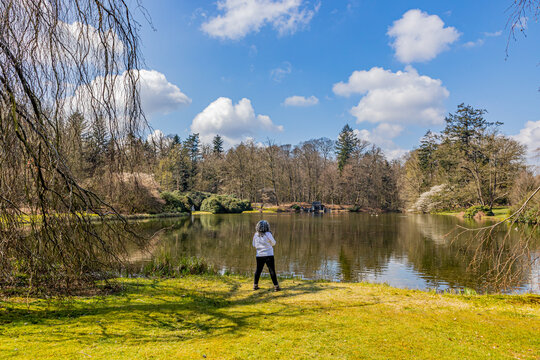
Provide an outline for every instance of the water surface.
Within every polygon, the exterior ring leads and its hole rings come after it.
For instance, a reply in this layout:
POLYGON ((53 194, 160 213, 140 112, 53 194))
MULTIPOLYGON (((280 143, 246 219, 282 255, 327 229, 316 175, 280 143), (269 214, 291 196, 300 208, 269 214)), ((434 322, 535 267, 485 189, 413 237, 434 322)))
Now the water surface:
MULTIPOLYGON (((471 233, 457 238, 447 234, 456 229, 456 225, 480 226, 473 221, 468 222, 451 216, 394 214, 375 215, 346 213, 342 214, 326 214, 317 216, 306 214, 264 214, 204 215, 162 220, 153 220, 140 224, 148 234, 162 227, 170 227, 158 236, 152 249, 154 254, 165 252, 174 256, 191 256, 202 257, 222 272, 252 274, 255 266, 255 253, 251 243, 256 223, 263 218, 270 222, 272 231, 277 242, 275 252, 277 271, 281 276, 292 276, 308 279, 324 279, 334 281, 363 281, 385 283, 397 287, 419 289, 458 289, 471 288, 477 291, 540 292, 539 284, 540 265, 521 273, 523 264, 515 263, 511 272, 510 287, 502 289, 490 283, 490 279, 483 275, 494 265, 489 261, 482 263, 479 269, 472 269, 469 265, 474 254, 473 250, 476 240, 471 233)), ((498 232, 492 246, 510 246, 519 240, 519 231, 510 232, 510 236, 503 241, 506 230, 498 232)), ((149 256, 139 256, 137 261, 144 262, 149 256)), ((489 246, 484 250, 492 251, 489 246)))

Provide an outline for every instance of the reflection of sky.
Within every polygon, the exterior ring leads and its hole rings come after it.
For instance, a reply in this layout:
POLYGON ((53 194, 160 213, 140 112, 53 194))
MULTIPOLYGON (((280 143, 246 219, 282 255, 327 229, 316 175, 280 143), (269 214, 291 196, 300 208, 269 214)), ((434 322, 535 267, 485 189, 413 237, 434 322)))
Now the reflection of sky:
POLYGON ((540 251, 538 252, 537 252, 533 255, 533 259, 535 259, 531 271, 529 283, 530 283, 529 288, 530 289, 524 289, 529 292, 534 293, 540 293, 540 251))
POLYGON ((360 272, 358 275, 358 280, 360 281, 380 283, 386 283, 392 286, 397 287, 415 289, 432 289, 430 288, 444 289, 448 287, 446 283, 441 282, 437 283, 433 280, 426 279, 411 266, 403 258, 399 259, 392 257, 387 263, 385 268, 382 272, 374 273, 367 271, 360 272))

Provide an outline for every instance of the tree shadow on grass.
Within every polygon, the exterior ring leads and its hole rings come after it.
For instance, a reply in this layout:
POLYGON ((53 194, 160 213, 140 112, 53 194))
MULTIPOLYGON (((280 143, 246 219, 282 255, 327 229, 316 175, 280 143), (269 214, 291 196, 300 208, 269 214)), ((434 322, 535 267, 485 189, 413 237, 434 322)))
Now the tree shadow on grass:
MULTIPOLYGON (((140 286, 136 284, 127 284, 123 294, 91 301, 72 301, 59 309, 57 304, 48 309, 45 302, 36 308, 24 309, 20 307, 7 306, 0 314, 0 325, 13 328, 21 326, 21 334, 27 334, 27 329, 23 330, 25 325, 30 324, 35 326, 30 330, 37 334, 44 330, 46 335, 35 336, 31 341, 38 342, 64 341, 76 338, 82 344, 90 344, 99 341, 117 341, 136 344, 179 341, 231 334, 257 329, 259 321, 263 319, 272 319, 276 321, 305 314, 306 310, 290 301, 280 301, 336 288, 332 285, 313 282, 302 282, 288 285, 282 292, 274 293, 264 289, 253 292, 239 289, 246 282, 220 276, 221 287, 207 288, 195 288, 182 287, 180 283, 162 282, 140 286), (51 327, 62 331, 50 331, 51 327)), ((359 306, 373 305, 368 303, 359 306)))

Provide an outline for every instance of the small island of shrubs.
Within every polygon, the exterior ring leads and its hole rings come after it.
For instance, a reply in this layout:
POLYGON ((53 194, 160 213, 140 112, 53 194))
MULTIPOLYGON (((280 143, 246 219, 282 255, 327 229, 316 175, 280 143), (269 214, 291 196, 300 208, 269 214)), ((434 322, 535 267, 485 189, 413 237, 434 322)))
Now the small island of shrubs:
POLYGON ((234 213, 241 213, 244 211, 252 210, 252 204, 247 200, 239 199, 231 195, 220 195, 203 192, 192 191, 183 193, 179 191, 166 191, 161 193, 161 198, 165 201, 164 210, 170 213, 191 213, 192 210, 199 211, 209 212, 213 214, 234 213))

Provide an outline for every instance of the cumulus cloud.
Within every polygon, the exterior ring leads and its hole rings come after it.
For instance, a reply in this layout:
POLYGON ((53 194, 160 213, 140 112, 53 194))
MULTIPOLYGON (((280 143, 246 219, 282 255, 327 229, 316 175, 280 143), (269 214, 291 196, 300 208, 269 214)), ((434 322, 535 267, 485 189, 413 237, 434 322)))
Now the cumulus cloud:
POLYGON ((206 22, 202 24, 202 30, 210 36, 219 38, 236 40, 244 37, 251 32, 258 32, 264 25, 271 25, 280 35, 291 34, 304 27, 309 23, 318 10, 319 4, 313 8, 309 8, 304 0, 222 0, 217 2, 217 7, 221 14, 215 17, 211 18, 206 22))
POLYGON ((408 66, 405 71, 392 72, 379 67, 374 67, 370 70, 354 71, 347 83, 341 82, 334 85, 333 90, 336 95, 345 96, 350 96, 354 94, 364 95, 358 104, 349 111, 357 119, 357 123, 365 122, 378 123, 397 123, 402 124, 406 123, 423 124, 439 124, 443 122, 445 113, 444 100, 449 97, 449 92, 442 84, 441 80, 418 74, 416 70, 408 66))
POLYGON ((104 98, 114 99, 117 108, 116 111, 121 112, 127 104, 125 102, 128 97, 125 88, 129 76, 138 76, 139 80, 138 85, 142 108, 146 115, 161 114, 166 114, 191 103, 191 99, 181 91, 178 87, 167 80, 164 74, 154 70, 131 70, 131 72, 125 71, 120 75, 114 77, 112 76, 107 78, 99 77, 95 79, 87 86, 81 86, 75 90, 73 96, 68 99, 68 106, 71 112, 76 111, 87 113, 91 107, 90 102, 100 101, 104 98), (99 98, 94 97, 99 94, 99 98))
POLYGON ((154 70, 139 70, 140 80, 140 93, 143 109, 147 114, 160 113, 166 114, 178 109, 179 107, 191 104, 191 99, 185 94, 175 85, 169 82, 166 78, 164 74, 154 70))
POLYGON ((518 134, 513 136, 514 139, 518 141, 527 146, 528 150, 529 157, 531 158, 536 155, 540 155, 537 151, 540 150, 540 120, 535 122, 531 121, 528 121, 518 134))
POLYGON ((275 125, 269 116, 265 115, 256 115, 250 100, 246 98, 241 99, 235 106, 230 98, 220 97, 209 105, 200 113, 195 117, 191 125, 191 131, 194 133, 199 133, 201 140, 206 143, 210 143, 215 135, 218 134, 223 138, 227 146, 231 146, 256 135, 260 133, 269 132, 282 132, 284 128, 280 125, 275 125))
POLYGON ((305 107, 312 106, 318 104, 319 100, 316 96, 311 96, 307 98, 303 96, 299 96, 295 95, 296 96, 291 96, 285 99, 284 103, 282 103, 286 106, 290 106, 305 107))
POLYGON ((401 148, 392 140, 403 132, 404 128, 398 124, 394 124, 382 123, 372 130, 370 131, 366 129, 355 129, 353 131, 359 139, 367 141, 380 147, 383 151, 388 159, 392 160, 400 157, 408 151, 401 148))
POLYGON ((428 61, 434 58, 440 53, 448 49, 450 44, 454 43, 460 37, 460 33, 453 27, 445 27, 443 22, 438 15, 430 15, 418 9, 414 9, 406 12, 401 19, 395 21, 389 29, 387 33, 393 40, 391 44, 395 51, 395 55, 399 61, 405 63, 422 62, 428 61))

